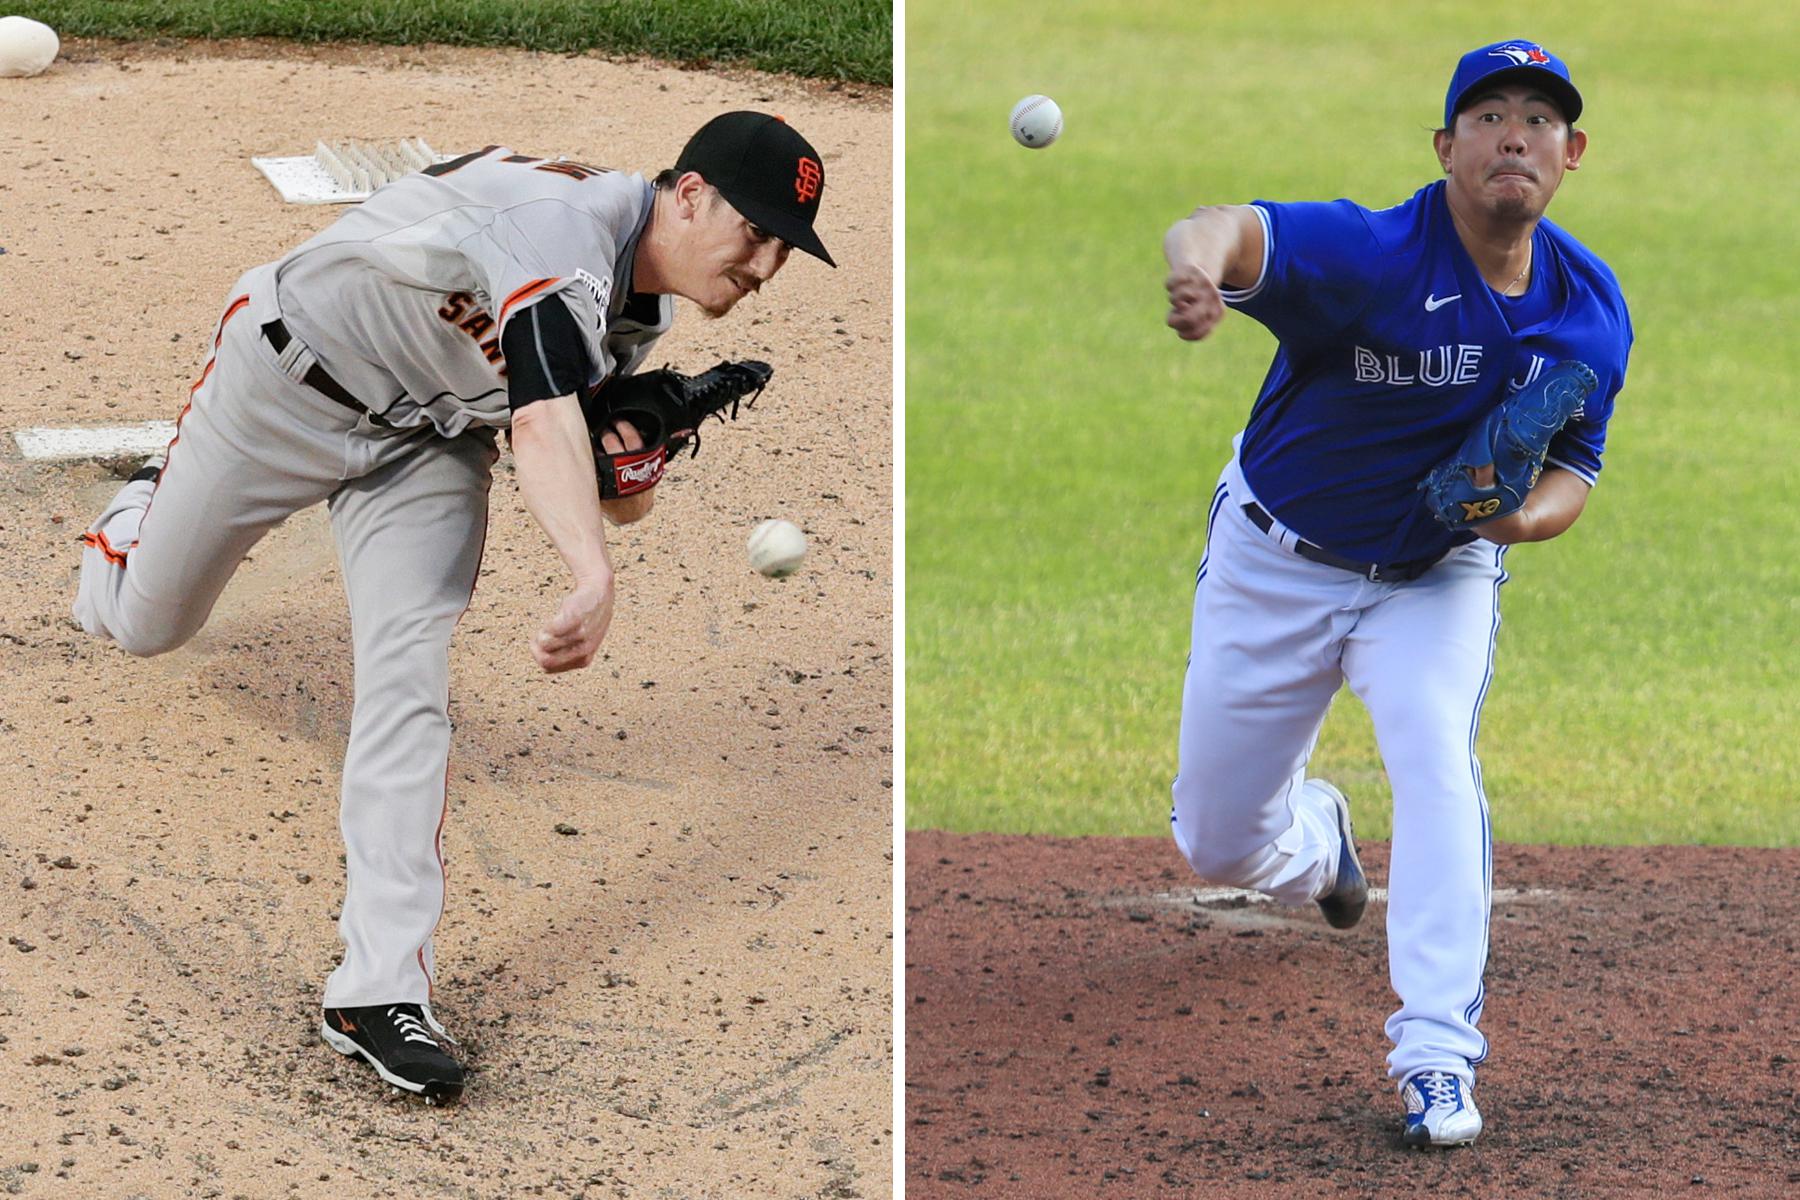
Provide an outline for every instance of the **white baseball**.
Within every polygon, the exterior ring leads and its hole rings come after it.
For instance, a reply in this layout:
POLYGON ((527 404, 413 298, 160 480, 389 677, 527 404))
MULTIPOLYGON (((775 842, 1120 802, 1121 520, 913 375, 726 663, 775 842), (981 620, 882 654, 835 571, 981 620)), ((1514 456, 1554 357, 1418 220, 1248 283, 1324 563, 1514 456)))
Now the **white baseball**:
POLYGON ((1010 121, 1011 132, 1016 141, 1027 148, 1040 149, 1049 145, 1059 137, 1063 129, 1063 118, 1059 106, 1047 96, 1034 94, 1021 99, 1013 108, 1010 121))
POLYGON ((0 17, 0 77, 21 77, 38 75, 53 62, 60 50, 60 40, 50 26, 22 16, 0 17))
POLYGON ((801 530, 791 522, 780 519, 763 520, 754 530, 748 539, 747 548, 750 563, 759 573, 772 578, 784 577, 798 569, 807 552, 806 540, 801 530))

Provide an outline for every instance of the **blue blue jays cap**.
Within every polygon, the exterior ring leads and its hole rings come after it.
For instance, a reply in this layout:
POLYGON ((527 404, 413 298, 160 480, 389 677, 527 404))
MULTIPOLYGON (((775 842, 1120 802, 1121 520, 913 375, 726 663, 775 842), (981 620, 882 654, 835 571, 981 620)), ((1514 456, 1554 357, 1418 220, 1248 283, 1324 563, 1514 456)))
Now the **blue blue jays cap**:
POLYGON ((1469 102, 1478 87, 1495 87, 1516 83, 1538 87, 1554 100, 1569 124, 1573 125, 1583 109, 1582 97, 1572 82, 1566 64, 1534 42, 1522 39, 1511 39, 1473 50, 1463 56, 1457 66, 1446 95, 1444 128, 1452 128, 1456 114, 1469 102))

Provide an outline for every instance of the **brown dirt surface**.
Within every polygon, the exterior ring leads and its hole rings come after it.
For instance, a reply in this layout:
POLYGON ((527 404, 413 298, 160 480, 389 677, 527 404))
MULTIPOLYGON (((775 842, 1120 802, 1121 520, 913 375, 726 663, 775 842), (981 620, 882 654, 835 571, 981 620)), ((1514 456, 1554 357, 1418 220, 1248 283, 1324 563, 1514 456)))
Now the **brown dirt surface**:
POLYGON ((887 91, 561 55, 459 49, 77 43, 42 77, 0 83, 0 614, 0 1190, 41 1197, 877 1197, 891 1194, 892 109, 887 91), (798 256, 770 286, 715 323, 686 308, 658 355, 690 370, 732 355, 768 358, 776 379, 745 421, 708 433, 701 458, 676 464, 649 521, 612 534, 621 601, 603 656, 591 669, 549 679, 530 660, 526 641, 562 598, 567 573, 527 515, 503 458, 480 586, 454 644, 448 907, 438 933, 437 1008, 477 1073, 461 1106, 433 1110, 400 1098, 317 1038, 321 985, 339 953, 333 923, 343 887, 336 786, 351 708, 348 616, 323 513, 301 513, 257 547, 195 643, 161 659, 135 660, 72 626, 78 533, 118 486, 117 464, 28 464, 7 435, 19 428, 173 420, 236 274, 307 238, 342 210, 282 204, 249 157, 306 153, 317 139, 422 137, 447 154, 498 144, 636 170, 663 168, 706 117, 735 106, 781 111, 822 150, 829 182, 820 224, 840 271, 798 256), (813 550, 799 575, 771 582, 747 568, 743 539, 773 515, 802 524, 813 550))
MULTIPOLYGON (((1800 953, 1800 851, 1689 847, 1604 848, 1497 846, 1485 1031, 1492 1047, 1476 1088, 1487 1129, 1473 1148, 1430 1152, 1405 1150, 1381 1025, 1391 1011, 1380 893, 1356 930, 1332 931, 1313 907, 1290 909, 1204 887, 1165 839, 1046 839, 920 832, 906 837, 906 1194, 910 1200, 967 1197, 1559 1197, 1705 1195, 1772 1198, 1800 1195, 1800 1023, 1792 989, 1800 953)), ((1358 845, 1374 886, 1386 882, 1387 844, 1358 845)))

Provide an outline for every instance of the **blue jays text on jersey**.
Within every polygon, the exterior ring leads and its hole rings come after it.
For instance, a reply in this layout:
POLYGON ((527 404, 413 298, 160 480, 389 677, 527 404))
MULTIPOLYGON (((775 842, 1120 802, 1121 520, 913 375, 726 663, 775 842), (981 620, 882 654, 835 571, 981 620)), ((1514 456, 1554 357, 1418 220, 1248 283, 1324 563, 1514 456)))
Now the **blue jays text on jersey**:
POLYGON ((1554 440, 1547 460, 1593 483, 1599 474, 1608 419, 1624 379, 1633 333, 1619 284, 1607 265, 1550 221, 1540 221, 1533 235, 1530 287, 1522 297, 1504 297, 1488 286, 1456 234, 1441 180, 1394 207, 1372 212, 1350 201, 1253 204, 1266 232, 1261 277, 1247 289, 1222 293, 1228 304, 1261 322, 1280 343, 1247 425, 1240 452, 1243 474, 1259 502, 1297 535, 1346 557, 1372 562, 1399 562, 1435 557, 1476 535, 1446 531, 1422 505, 1417 482, 1460 444, 1473 422, 1557 360, 1580 359, 1594 369, 1601 384, 1584 409, 1554 440))

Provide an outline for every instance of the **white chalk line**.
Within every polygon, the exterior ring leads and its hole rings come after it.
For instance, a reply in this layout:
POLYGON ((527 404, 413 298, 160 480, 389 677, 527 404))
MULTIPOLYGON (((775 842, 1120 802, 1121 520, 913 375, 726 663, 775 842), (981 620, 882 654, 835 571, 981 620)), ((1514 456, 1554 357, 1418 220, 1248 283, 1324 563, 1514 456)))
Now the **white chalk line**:
POLYGON ((150 454, 163 449, 175 435, 175 424, 168 421, 151 421, 132 425, 73 427, 40 427, 17 430, 12 435, 23 457, 35 461, 60 461, 112 457, 134 454, 150 454))
POLYGON ((34 461, 64 461, 153 454, 165 448, 175 435, 175 423, 168 421, 151 421, 133 425, 74 427, 36 427, 17 430, 12 435, 24 459, 34 461))

